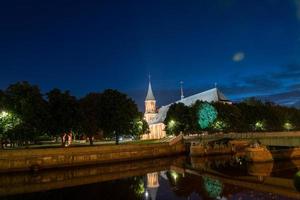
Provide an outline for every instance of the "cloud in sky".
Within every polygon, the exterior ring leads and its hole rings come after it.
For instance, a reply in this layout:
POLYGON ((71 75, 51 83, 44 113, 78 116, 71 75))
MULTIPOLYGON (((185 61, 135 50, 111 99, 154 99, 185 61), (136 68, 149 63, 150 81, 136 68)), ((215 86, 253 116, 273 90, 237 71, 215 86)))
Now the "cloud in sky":
MULTIPOLYGON (((220 84, 218 87, 228 98, 234 101, 239 101, 245 98, 253 96, 263 100, 270 101, 283 105, 300 107, 300 64, 295 63, 291 63, 285 65, 278 69, 272 72, 256 74, 252 75, 240 76, 236 74, 232 77, 232 81, 225 84, 220 84)), ((180 88, 156 88, 153 90, 158 101, 158 106, 166 105, 180 99, 180 88)), ((138 102, 139 110, 144 110, 144 98, 146 94, 146 88, 139 91, 131 91, 127 93, 138 102)), ((184 91, 186 97, 206 90, 211 88, 212 86, 208 84, 202 84, 197 87, 189 88, 185 88, 184 91)))
POLYGON ((234 62, 238 62, 242 61, 245 57, 245 53, 243 52, 238 52, 233 55, 232 59, 234 62))
POLYGON ((231 83, 220 88, 222 91, 229 96, 236 98, 232 100, 241 100, 246 97, 253 96, 264 100, 271 101, 284 105, 291 106, 296 106, 300 108, 300 64, 289 64, 284 66, 279 70, 275 72, 248 76, 244 77, 237 77, 234 82, 231 83))

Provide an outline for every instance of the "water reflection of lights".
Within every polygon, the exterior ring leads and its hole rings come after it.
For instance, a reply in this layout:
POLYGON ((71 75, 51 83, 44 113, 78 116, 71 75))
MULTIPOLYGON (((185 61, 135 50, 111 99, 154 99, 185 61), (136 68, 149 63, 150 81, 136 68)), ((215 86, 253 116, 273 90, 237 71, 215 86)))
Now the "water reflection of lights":
POLYGON ((178 178, 178 174, 174 171, 170 171, 170 175, 171 175, 174 181, 175 182, 176 182, 178 178))
POLYGON ((206 191, 211 198, 215 198, 220 197, 221 194, 223 190, 223 184, 219 180, 211 178, 212 177, 204 176, 203 178, 204 182, 204 186, 206 191))
POLYGON ((300 171, 298 171, 294 176, 294 186, 298 192, 299 190, 300 192, 300 171))

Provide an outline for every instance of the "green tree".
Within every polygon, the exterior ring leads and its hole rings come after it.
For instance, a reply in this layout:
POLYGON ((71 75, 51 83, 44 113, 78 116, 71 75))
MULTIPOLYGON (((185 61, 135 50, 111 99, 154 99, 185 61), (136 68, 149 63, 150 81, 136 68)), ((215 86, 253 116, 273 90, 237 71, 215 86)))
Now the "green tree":
POLYGON ((82 130, 86 136, 88 136, 91 145, 93 145, 93 137, 100 132, 101 132, 102 118, 102 109, 101 111, 102 103, 102 94, 100 93, 90 93, 80 100, 80 108, 82 116, 81 122, 80 122, 82 130))
POLYGON ((142 114, 143 113, 139 113, 139 117, 133 120, 132 125, 133 126, 131 130, 131 135, 135 137, 136 138, 140 138, 141 135, 147 133, 149 133, 149 127, 147 122, 143 119, 142 114))
POLYGON ((80 117, 79 104, 76 98, 77 97, 72 96, 69 91, 66 91, 62 92, 61 90, 57 89, 53 89, 46 94, 47 96, 48 102, 48 106, 50 118, 48 124, 48 130, 50 134, 51 135, 57 138, 57 137, 62 136, 64 132, 65 133, 72 131, 78 131, 79 127, 80 117))
POLYGON ((226 104, 218 102, 217 103, 213 103, 213 105, 216 109, 218 114, 217 118, 212 127, 213 131, 219 131, 228 132, 232 131, 235 132, 239 131, 243 129, 245 125, 243 124, 241 112, 235 104, 226 104))
POLYGON ((216 108, 215 110, 214 106, 207 102, 197 101, 192 105, 191 110, 193 117, 192 116, 193 129, 197 131, 204 131, 202 130, 210 131, 212 126, 216 119, 218 114, 216 108))
MULTIPOLYGON (((27 82, 19 82, 9 86, 4 92, 5 94, 5 100, 4 104, 7 110, 8 110, 21 120, 21 123, 16 127, 15 136, 13 139, 17 140, 22 143, 23 142, 28 143, 28 141, 36 141, 40 135, 45 134, 48 120, 47 103, 43 98, 43 97, 38 86, 31 85, 27 82)), ((14 132, 14 130, 11 131, 14 132)))
POLYGON ((186 134, 192 131, 191 116, 190 108, 182 103, 176 103, 171 105, 168 111, 165 119, 164 122, 167 126, 166 125, 166 130, 167 134, 173 134, 177 135, 181 132, 185 134, 186 134))
POLYGON ((100 112, 101 116, 101 127, 104 132, 105 136, 115 136, 116 144, 119 144, 119 135, 128 135, 132 134, 132 130, 133 126, 132 126, 134 119, 138 118, 139 114, 137 106, 132 99, 125 94, 121 93, 116 90, 108 89, 103 92, 101 98, 100 112))
POLYGON ((16 127, 20 125, 21 124, 21 120, 15 115, 12 113, 5 110, 0 110, 0 134, 1 148, 3 148, 4 143, 6 143, 9 138, 14 138, 14 132, 11 132, 11 130, 14 130, 15 132, 16 127))

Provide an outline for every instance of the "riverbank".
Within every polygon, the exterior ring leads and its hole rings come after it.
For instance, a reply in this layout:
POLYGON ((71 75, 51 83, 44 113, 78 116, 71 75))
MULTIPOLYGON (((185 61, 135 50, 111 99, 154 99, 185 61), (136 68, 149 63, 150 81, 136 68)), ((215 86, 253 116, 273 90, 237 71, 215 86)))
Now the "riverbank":
POLYGON ((79 147, 57 148, 35 149, 2 150, 0 152, 0 172, 19 171, 38 170, 42 169, 63 167, 85 165, 100 163, 110 163, 123 161, 136 160, 151 158, 156 158, 185 153, 185 147, 183 143, 183 137, 180 135, 168 142, 140 144, 129 144, 111 145, 99 146, 79 147))
POLYGON ((75 167, 44 170, 37 172, 38 176, 28 172, 10 173, 4 173, 0 174, 0 197, 10 195, 20 194, 38 192, 76 186, 91 184, 95 183, 121 179, 136 176, 140 176, 155 171, 159 171, 170 170, 171 166, 175 164, 180 167, 184 162, 185 157, 171 157, 163 158, 147 159, 131 162, 133 161, 119 163, 94 165, 75 167))
POLYGON ((246 160, 249 162, 268 162, 276 160, 280 160, 299 159, 300 157, 300 148, 293 148, 278 150, 269 150, 265 147, 264 146, 261 146, 257 147, 250 147, 246 148, 245 153, 246 151, 246 160))

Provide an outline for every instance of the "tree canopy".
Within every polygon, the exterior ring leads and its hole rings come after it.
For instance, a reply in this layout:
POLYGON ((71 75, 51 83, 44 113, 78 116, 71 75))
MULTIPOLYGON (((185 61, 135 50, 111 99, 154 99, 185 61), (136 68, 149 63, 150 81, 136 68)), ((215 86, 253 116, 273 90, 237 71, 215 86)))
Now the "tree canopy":
POLYGON ((9 113, 13 113, 14 118, 20 120, 20 123, 14 127, 14 130, 9 130, 13 133, 9 136, 11 140, 15 140, 22 141, 26 142, 30 140, 36 140, 37 136, 46 132, 47 128, 46 124, 49 117, 47 110, 47 103, 43 97, 38 86, 31 85, 27 82, 20 82, 11 85, 3 92, 4 96, 2 102, 2 106, 5 111, 9 113))
POLYGON ((191 118, 190 109, 182 103, 178 103, 176 104, 172 104, 169 109, 165 120, 164 122, 167 126, 166 125, 166 130, 167 134, 178 134, 181 132, 186 133, 192 130, 191 118))
POLYGON ((254 98, 250 98, 238 103, 230 104, 219 102, 215 102, 211 103, 198 101, 190 107, 188 107, 181 103, 171 105, 167 113, 165 121, 167 134, 178 134, 181 132, 187 134, 204 131, 207 131, 211 133, 216 132, 242 132, 265 131, 281 131, 300 130, 300 110, 293 108, 282 106, 269 102, 263 102, 254 98))
POLYGON ((116 139, 116 143, 118 143, 119 137, 121 135, 128 135, 132 131, 134 120, 139 118, 139 114, 137 106, 131 98, 124 94, 119 92, 116 90, 108 89, 103 92, 101 96, 101 100, 102 102, 99 109, 101 114, 100 119, 101 123, 101 127, 103 131, 106 136, 114 136, 116 139))
POLYGON ((50 118, 47 124, 48 129, 48 133, 53 136, 61 136, 63 133, 73 131, 78 131, 79 128, 80 116, 79 104, 75 96, 72 96, 69 91, 66 91, 62 92, 61 90, 57 89, 53 89, 46 94, 48 102, 48 110, 50 118))
POLYGON ((55 88, 43 95, 38 86, 32 85, 27 82, 19 82, 11 85, 3 91, 0 90, 0 137, 1 141, 8 140, 12 143, 21 145, 38 140, 42 136, 47 135, 51 138, 57 138, 67 133, 76 133, 87 136, 93 145, 93 136, 101 134, 105 137, 116 138, 117 143, 120 135, 131 135, 137 137, 141 134, 148 132, 148 125, 143 119, 143 115, 138 110, 137 106, 133 100, 126 95, 116 90, 109 89, 99 93, 90 93, 79 100, 68 91, 62 91, 55 88))

